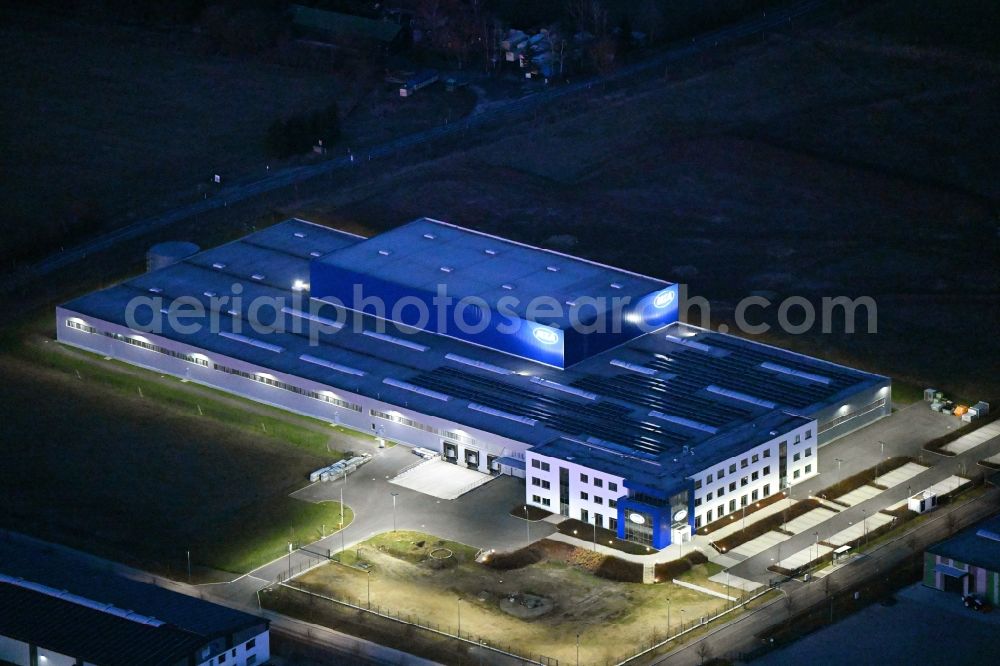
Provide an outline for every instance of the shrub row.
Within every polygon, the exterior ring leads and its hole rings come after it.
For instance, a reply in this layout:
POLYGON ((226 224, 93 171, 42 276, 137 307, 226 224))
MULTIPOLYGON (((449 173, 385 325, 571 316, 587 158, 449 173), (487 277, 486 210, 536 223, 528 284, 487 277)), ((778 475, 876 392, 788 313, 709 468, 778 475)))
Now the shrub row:
POLYGON ((689 570, 694 566, 708 562, 708 558, 700 551, 695 550, 678 559, 662 563, 656 564, 654 568, 655 575, 658 580, 673 580, 689 570))
POLYGON ((643 578, 643 564, 631 562, 622 559, 575 547, 566 543, 545 539, 537 543, 514 551, 503 553, 494 553, 483 563, 490 568, 500 570, 509 570, 522 568, 547 560, 557 561, 581 568, 593 574, 604 578, 621 582, 641 583, 643 578))

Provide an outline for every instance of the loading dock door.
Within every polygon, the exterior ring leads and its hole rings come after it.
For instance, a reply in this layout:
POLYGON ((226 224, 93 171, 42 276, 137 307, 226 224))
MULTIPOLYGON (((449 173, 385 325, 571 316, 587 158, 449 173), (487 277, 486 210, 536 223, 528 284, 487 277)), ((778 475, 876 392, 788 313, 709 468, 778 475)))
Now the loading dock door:
POLYGON ((501 464, 498 459, 499 456, 487 454, 487 464, 488 472, 492 475, 497 475, 501 474, 501 464))
POLYGON ((458 454, 458 447, 457 443, 445 441, 443 444, 443 459, 452 464, 457 464, 458 454))
POLYGON ((465 449, 465 462, 467 467, 471 469, 479 469, 479 452, 473 449, 465 449))

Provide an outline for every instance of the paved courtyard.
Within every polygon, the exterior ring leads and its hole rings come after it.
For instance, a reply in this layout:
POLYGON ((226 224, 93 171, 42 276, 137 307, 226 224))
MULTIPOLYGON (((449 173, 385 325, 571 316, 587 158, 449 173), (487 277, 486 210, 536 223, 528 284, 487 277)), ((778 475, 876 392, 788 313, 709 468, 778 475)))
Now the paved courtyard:
POLYGON ((440 499, 453 500, 481 485, 490 481, 492 477, 487 474, 438 459, 432 459, 423 462, 390 479, 390 483, 404 487, 440 499))

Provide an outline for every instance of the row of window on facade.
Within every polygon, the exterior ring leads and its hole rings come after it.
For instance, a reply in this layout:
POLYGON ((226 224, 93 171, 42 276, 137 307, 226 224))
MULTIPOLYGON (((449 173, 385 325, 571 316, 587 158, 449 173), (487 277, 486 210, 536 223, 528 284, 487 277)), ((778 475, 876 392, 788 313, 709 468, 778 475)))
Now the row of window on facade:
MULTIPOLYGON (((551 470, 551 465, 534 457, 531 462, 532 467, 546 472, 551 470)), ((604 479, 594 476, 592 480, 592 486, 599 488, 604 488, 604 479)), ((581 473, 579 477, 580 482, 586 484, 591 482, 590 475, 581 473)), ((612 492, 618 491, 618 483, 609 481, 607 485, 608 490, 612 492)))

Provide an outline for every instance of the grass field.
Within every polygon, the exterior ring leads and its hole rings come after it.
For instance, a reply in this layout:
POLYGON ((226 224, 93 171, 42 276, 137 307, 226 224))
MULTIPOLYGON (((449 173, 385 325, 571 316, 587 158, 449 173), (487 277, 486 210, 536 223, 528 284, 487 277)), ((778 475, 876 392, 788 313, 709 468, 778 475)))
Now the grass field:
MULTIPOLYGON (((303 485, 310 470, 339 459, 358 438, 316 421, 59 345, 43 334, 44 321, 28 321, 5 339, 0 370, 5 379, 0 391, 4 465, 0 466, 0 483, 9 499, 0 506, 0 525, 177 576, 186 568, 185 551, 190 550, 200 578, 216 579, 223 575, 212 571, 244 572, 283 554, 289 541, 301 545, 336 530, 340 521, 339 503, 311 504, 286 496, 303 485)), ((350 508, 344 509, 347 524, 354 518, 350 508)))
MULTIPOLYGON (((563 663, 575 663, 576 634, 580 634, 580 663, 600 663, 625 656, 633 646, 649 642, 654 635, 662 638, 667 630, 667 604, 671 605, 671 630, 676 631, 683 620, 688 624, 725 607, 723 600, 668 583, 652 585, 618 583, 599 578, 573 566, 554 561, 543 561, 520 569, 503 571, 489 569, 472 561, 476 550, 462 544, 442 543, 434 536, 414 532, 382 533, 361 545, 362 569, 333 563, 318 568, 296 579, 295 583, 321 594, 366 605, 370 573, 371 605, 389 609, 392 614, 417 617, 455 633, 460 603, 462 634, 500 644, 509 644, 520 654, 551 657, 563 663), (549 610, 536 617, 520 603, 523 594, 543 599, 549 610), (442 546, 454 551, 456 562, 435 566, 427 554, 442 546)), ((295 613, 295 598, 282 593, 275 597, 264 595, 264 603, 295 613)), ((699 565, 686 574, 685 580, 702 585, 714 570, 711 565, 699 565)), ((337 617, 338 609, 330 609, 327 620, 337 617)), ((410 639, 414 632, 395 632, 410 639)), ((365 626, 352 629, 364 636, 365 626)), ((357 564, 356 556, 348 564, 357 564)))
POLYGON ((448 94, 439 86, 410 100, 400 100, 397 87, 382 82, 380 68, 319 68, 291 67, 265 56, 227 56, 205 51, 199 35, 184 27, 153 28, 93 18, 82 8, 76 13, 21 6, 0 9, 0 66, 4 73, 0 109, 3 114, 0 197, 6 203, 0 218, 0 258, 8 251, 23 251, 42 238, 51 250, 79 241, 81 232, 113 226, 134 217, 158 213, 166 207, 214 195, 213 175, 220 174, 225 185, 238 180, 262 178, 285 163, 266 157, 263 136, 274 120, 339 104, 343 117, 343 139, 330 150, 343 155, 348 149, 456 119, 471 110, 476 98, 469 90, 448 94))

